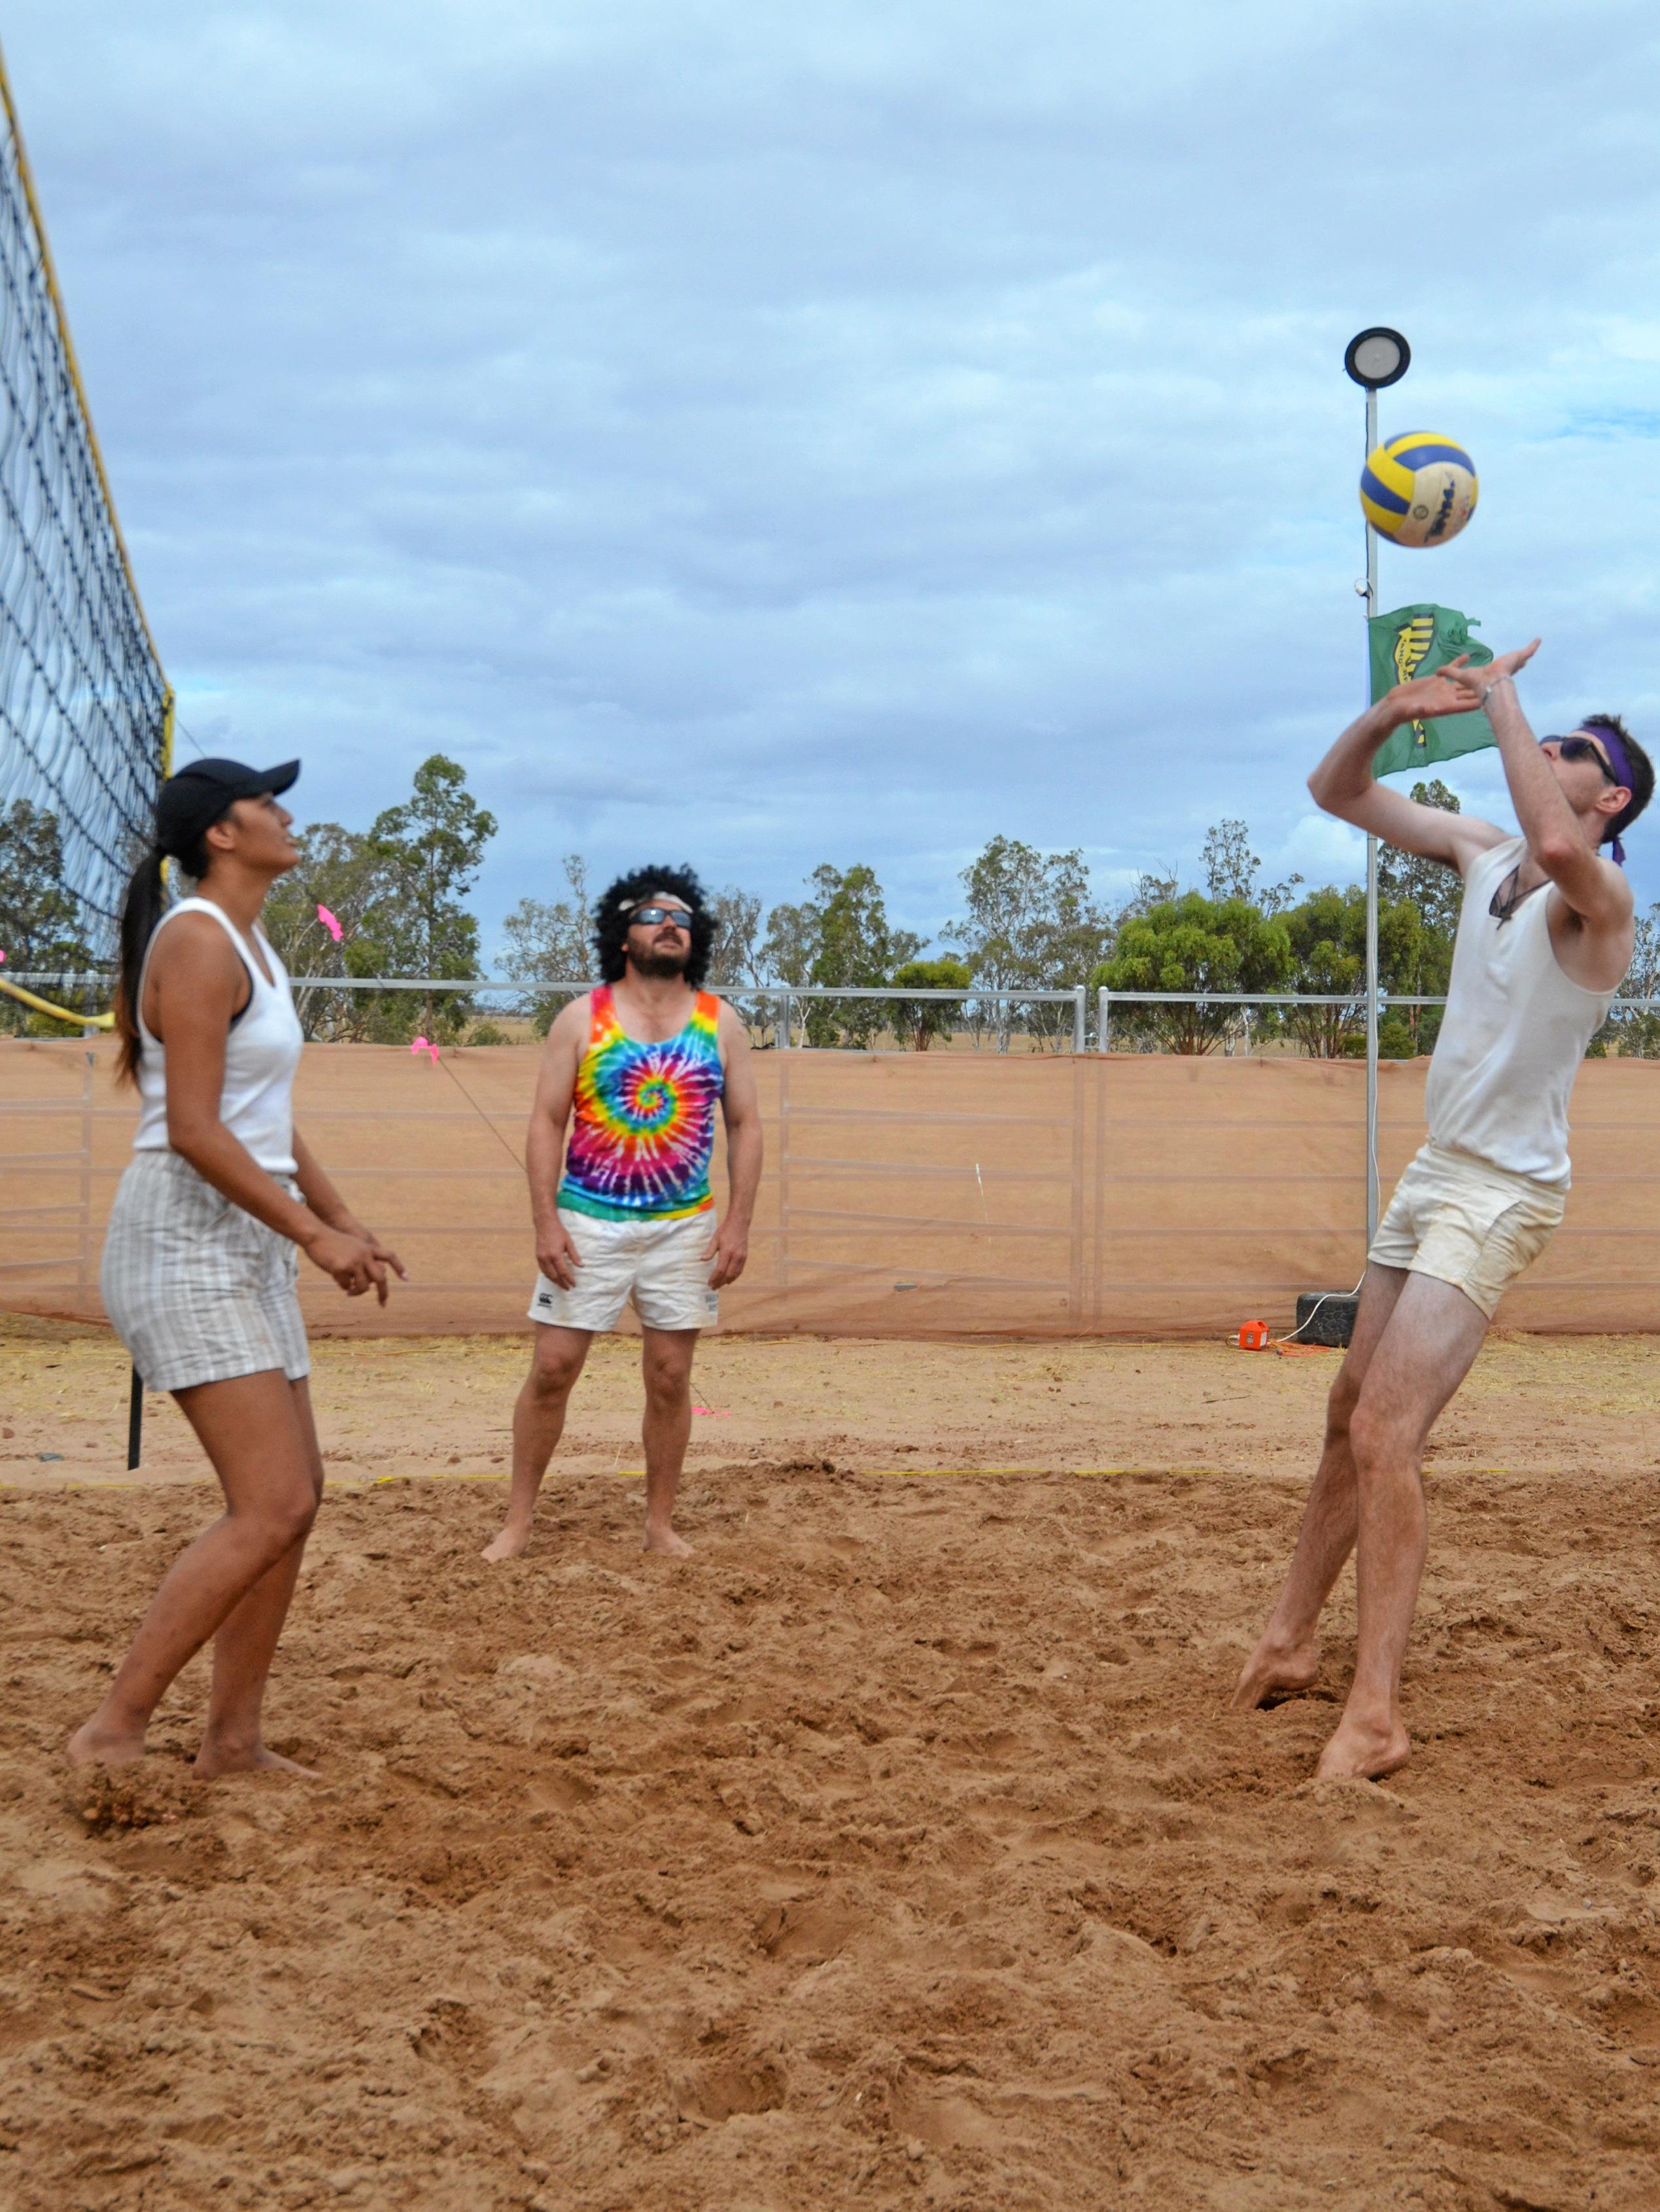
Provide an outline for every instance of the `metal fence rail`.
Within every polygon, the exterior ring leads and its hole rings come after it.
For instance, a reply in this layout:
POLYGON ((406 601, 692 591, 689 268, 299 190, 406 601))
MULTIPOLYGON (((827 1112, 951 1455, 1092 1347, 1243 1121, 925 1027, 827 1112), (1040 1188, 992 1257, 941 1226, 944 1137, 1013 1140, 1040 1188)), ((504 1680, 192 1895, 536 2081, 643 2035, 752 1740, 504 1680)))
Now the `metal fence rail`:
MULTIPOLYGON (((1089 1049, 1089 988, 1082 983, 1063 988, 975 987, 950 988, 757 983, 730 980, 713 983, 715 990, 735 1000, 766 1000, 778 1006, 774 1023, 779 1049, 796 1048, 793 1036, 797 1004, 850 1000, 912 1005, 924 1002, 978 1009, 1051 1005, 1072 1009, 1072 1051, 1081 1054, 1089 1049)), ((1363 990, 1343 994, 1138 991, 1099 988, 1094 994, 1094 1051, 1110 1052, 1112 1008, 1135 1006, 1254 1008, 1336 1007, 1349 1010, 1357 1023, 1364 1018, 1367 1000, 1363 990)), ((444 995, 510 994, 522 1000, 578 996, 597 987, 597 979, 529 983, 521 979, 494 977, 353 977, 292 976, 294 989, 444 995)), ((107 994, 114 979, 106 971, 30 971, 12 974, 10 980, 32 988, 67 992, 91 986, 107 994)), ((1379 1013, 1394 1009, 1444 1007, 1446 996, 1378 991, 1379 1013)), ((1615 998, 1609 1016, 1660 1011, 1660 994, 1615 998)))

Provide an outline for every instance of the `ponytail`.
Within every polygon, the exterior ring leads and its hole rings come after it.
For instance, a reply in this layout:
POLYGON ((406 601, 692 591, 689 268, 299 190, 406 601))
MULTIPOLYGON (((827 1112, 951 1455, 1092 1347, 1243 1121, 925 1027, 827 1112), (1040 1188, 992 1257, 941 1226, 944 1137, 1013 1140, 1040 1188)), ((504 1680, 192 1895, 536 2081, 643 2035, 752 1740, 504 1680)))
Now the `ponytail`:
MULTIPOLYGON (((117 1060, 118 1082, 136 1085, 142 1047, 138 1024, 139 997, 145 960, 151 939, 169 904, 163 872, 166 855, 157 844, 147 847, 130 880, 122 904, 119 924, 119 963, 113 1009, 115 1029, 120 1041, 117 1060)), ((197 880, 207 873, 208 857, 203 841, 199 840, 190 852, 176 857, 175 864, 197 880)))
POLYGON ((163 876, 163 856, 158 847, 148 847, 130 878, 123 902, 119 924, 119 967, 114 1000, 114 1024, 120 1041, 117 1063, 118 1081, 135 1085, 142 1047, 137 1024, 138 995, 148 945, 166 909, 167 896, 163 876))

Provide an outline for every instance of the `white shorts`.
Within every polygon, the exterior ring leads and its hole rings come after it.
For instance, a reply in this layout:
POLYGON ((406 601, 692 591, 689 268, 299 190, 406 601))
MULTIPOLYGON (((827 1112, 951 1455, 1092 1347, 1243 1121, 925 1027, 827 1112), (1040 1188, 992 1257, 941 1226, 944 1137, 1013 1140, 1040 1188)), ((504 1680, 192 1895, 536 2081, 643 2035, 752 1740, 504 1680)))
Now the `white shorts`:
POLYGON ((705 1255, 718 1227, 714 1209, 669 1219, 609 1220, 560 1207, 558 1215, 582 1260, 573 1290, 566 1291, 539 1272, 528 1314, 532 1322, 591 1332, 614 1330, 631 1296, 641 1324, 660 1330, 697 1330, 717 1325, 718 1297, 708 1284, 715 1261, 705 1255))
POLYGON ((1491 1319, 1504 1293, 1544 1248, 1563 1216, 1566 1194, 1560 1189, 1433 1143, 1424 1145, 1402 1176, 1367 1255, 1379 1265, 1426 1274, 1458 1288, 1491 1319))
MULTIPOLYGON (((136 1152, 121 1179, 107 1225, 100 1268, 100 1291, 106 1311, 143 1382, 152 1389, 173 1391, 279 1368, 291 1382, 308 1375, 310 1361, 297 1296, 298 1246, 221 1195, 180 1156, 167 1150, 136 1152)), ((273 1177, 296 1198, 299 1188, 290 1178, 273 1177)))

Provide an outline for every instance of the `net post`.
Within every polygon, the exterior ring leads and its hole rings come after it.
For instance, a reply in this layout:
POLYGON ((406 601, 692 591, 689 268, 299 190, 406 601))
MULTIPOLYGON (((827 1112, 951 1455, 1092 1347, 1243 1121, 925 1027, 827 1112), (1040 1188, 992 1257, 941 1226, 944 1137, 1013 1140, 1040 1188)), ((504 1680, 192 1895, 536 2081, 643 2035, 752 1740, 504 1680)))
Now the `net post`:
POLYGON ((127 1468, 130 1472, 137 1470, 141 1465, 143 1402, 143 1383, 136 1365, 130 1370, 129 1407, 127 1468))
MULTIPOLYGON (((1378 891, 1377 836, 1368 834, 1366 846, 1366 1190, 1368 1251, 1376 1235, 1379 1212, 1378 1153, 1378 891)), ((1369 620, 1378 611, 1378 536, 1368 519, 1365 524, 1366 563, 1364 607, 1367 626, 1366 701, 1371 699, 1369 620)), ((1366 396, 1366 452, 1367 459, 1377 442, 1378 411, 1376 389, 1368 386, 1366 396)))

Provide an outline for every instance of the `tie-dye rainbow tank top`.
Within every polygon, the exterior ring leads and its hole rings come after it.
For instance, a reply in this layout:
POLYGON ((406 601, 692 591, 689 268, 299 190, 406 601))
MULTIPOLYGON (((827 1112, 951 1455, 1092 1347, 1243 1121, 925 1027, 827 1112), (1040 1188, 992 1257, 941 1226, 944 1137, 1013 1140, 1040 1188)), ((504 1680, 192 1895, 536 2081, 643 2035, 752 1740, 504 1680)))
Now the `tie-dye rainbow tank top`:
POLYGON ((666 1041, 643 1043, 627 1036, 618 1020, 611 987, 601 986, 592 993, 590 1037, 577 1073, 573 1121, 556 1204, 600 1218, 624 1220, 687 1217, 712 1206, 709 1174, 713 1146, 715 1107, 724 1089, 717 1037, 719 1000, 700 992, 688 1026, 666 1041))

